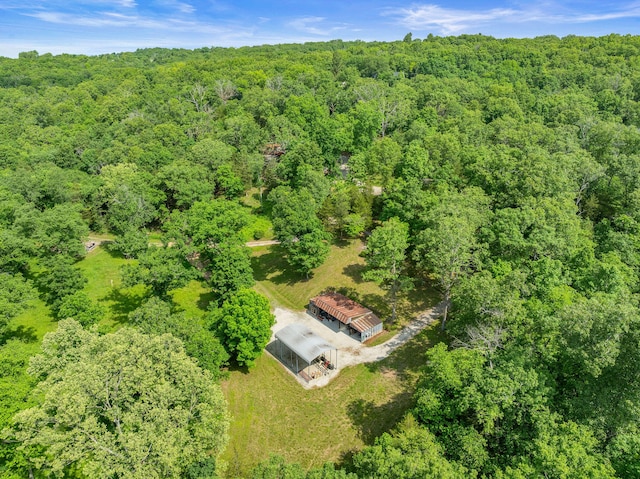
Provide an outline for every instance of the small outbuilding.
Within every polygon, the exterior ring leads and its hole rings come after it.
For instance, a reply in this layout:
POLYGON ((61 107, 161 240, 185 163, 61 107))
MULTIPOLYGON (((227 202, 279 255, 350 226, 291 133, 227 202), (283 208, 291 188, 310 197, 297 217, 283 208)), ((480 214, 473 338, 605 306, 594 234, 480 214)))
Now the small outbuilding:
POLYGON ((275 333, 276 342, 275 349, 281 361, 308 382, 313 379, 329 373, 329 370, 337 369, 337 348, 313 332, 302 323, 293 323, 275 333))
POLYGON ((350 335, 354 335, 362 342, 363 342, 382 332, 383 326, 382 321, 369 309, 363 306, 351 299, 341 294, 333 292, 328 292, 315 297, 310 300, 308 310, 310 314, 320 320, 338 321, 338 329, 342 331, 342 325, 346 326, 346 330, 350 335))

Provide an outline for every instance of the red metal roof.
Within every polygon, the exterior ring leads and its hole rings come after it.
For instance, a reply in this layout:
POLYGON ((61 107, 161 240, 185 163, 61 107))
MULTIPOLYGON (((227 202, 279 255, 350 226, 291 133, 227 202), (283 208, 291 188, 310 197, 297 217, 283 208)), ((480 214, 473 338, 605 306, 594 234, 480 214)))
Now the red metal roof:
POLYGON ((355 329, 360 332, 365 331, 376 325, 381 323, 380 319, 369 309, 341 294, 330 292, 318 296, 309 300, 314 304, 340 321, 345 324, 349 324, 355 329))
POLYGON ((370 329, 377 325, 381 324, 382 322, 375 314, 371 313, 367 315, 356 319, 351 322, 350 325, 352 327, 356 330, 361 333, 370 329))

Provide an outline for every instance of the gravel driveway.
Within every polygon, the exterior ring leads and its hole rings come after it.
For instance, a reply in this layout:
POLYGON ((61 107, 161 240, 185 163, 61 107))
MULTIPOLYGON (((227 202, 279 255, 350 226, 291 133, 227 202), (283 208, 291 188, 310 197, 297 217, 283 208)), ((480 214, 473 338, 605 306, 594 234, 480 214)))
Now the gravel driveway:
POLYGON ((426 310, 398 333, 384 343, 373 347, 368 347, 344 332, 335 332, 325 322, 321 322, 305 312, 294 311, 280 307, 275 309, 276 324, 272 328, 272 341, 276 339, 274 334, 291 323, 302 323, 319 336, 338 348, 337 368, 325 376, 312 380, 308 383, 298 375, 294 376, 305 388, 322 387, 329 383, 343 368, 363 363, 375 362, 384 359, 394 350, 412 338, 441 315, 443 308, 443 302, 434 307, 426 310))

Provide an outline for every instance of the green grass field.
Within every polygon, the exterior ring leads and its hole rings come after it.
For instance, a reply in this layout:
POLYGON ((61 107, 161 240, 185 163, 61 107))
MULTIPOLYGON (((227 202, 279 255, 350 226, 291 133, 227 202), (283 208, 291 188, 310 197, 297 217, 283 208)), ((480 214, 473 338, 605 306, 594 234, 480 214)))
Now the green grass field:
MULTIPOLYGON (((130 288, 121 288, 120 268, 125 264, 132 261, 107 251, 103 246, 99 246, 90 252, 77 265, 88 280, 84 290, 91 299, 101 304, 105 309, 105 315, 99 326, 102 332, 112 331, 126 323, 128 314, 142 304, 148 298, 148 291, 141 285, 130 288)), ((57 322, 53 317, 47 305, 42 300, 36 299, 30 308, 12 321, 11 328, 15 331, 15 335, 39 342, 47 331, 56 330, 57 322)), ((210 291, 197 281, 191 281, 186 287, 175 290, 172 294, 175 305, 192 317, 202 317, 206 311, 208 305, 212 298, 210 291)))
MULTIPOLYGON (((126 289, 120 289, 120 267, 128 261, 123 258, 112 254, 102 247, 98 246, 90 252, 77 265, 82 271, 88 281, 84 290, 91 299, 105 306, 105 317, 100 326, 103 331, 108 331, 126 321, 127 314, 136 307, 144 298, 144 288, 139 287, 126 289)), ((53 317, 48 306, 42 300, 36 299, 33 306, 12 321, 11 328, 21 330, 31 335, 33 340, 40 342, 43 336, 48 332, 56 329, 58 323, 53 317)))
MULTIPOLYGON (((309 468, 328 461, 341 462, 399 421, 411 405, 417 375, 424 362, 424 351, 439 339, 438 328, 432 328, 418 336, 380 363, 347 368, 327 386, 312 390, 304 390, 278 361, 265 353, 251 371, 232 370, 222 386, 229 403, 232 420, 229 445, 223 456, 228 466, 228 477, 244 476, 257 463, 275 453, 309 468)), ((252 261, 257 282, 255 288, 276 304, 295 309, 302 309, 310 297, 329 287, 337 288, 376 311, 384 318, 390 311, 383 291, 373 283, 363 281, 361 277, 364 261, 359 255, 363 245, 361 241, 351 241, 332 246, 328 260, 307 280, 289 271, 280 246, 262 247, 252 250, 252 261)), ((89 297, 105 306, 106 316, 100 325, 100 331, 109 332, 125 324, 129 313, 147 299, 145 287, 121 288, 120 267, 128 261, 98 246, 77 264, 89 279, 85 289, 89 297)), ((37 350, 44 334, 57 328, 46 304, 39 300, 31 308, 12 322, 13 330, 37 350)), ((192 281, 188 285, 173 292, 173 302, 192 316, 203 316, 212 298, 211 294, 200 282, 192 281)), ((438 301, 437 295, 427 288, 422 288, 400 298, 399 325, 438 301)), ((379 343, 392 333, 374 340, 379 343)))
MULTIPOLYGON (((310 298, 329 288, 334 288, 373 310, 384 320, 391 315, 391 307, 387 300, 385 291, 372 282, 363 281, 362 275, 365 265, 364 259, 359 255, 365 246, 361 240, 340 241, 331 246, 330 255, 323 265, 313 271, 313 275, 308 279, 290 269, 285 261, 283 249, 278 245, 254 248, 252 262, 256 284, 255 289, 270 298, 273 303, 295 310, 301 310, 305 308, 310 298)), ((399 294, 398 305, 398 321, 393 325, 385 325, 395 330, 404 324, 418 313, 437 303, 439 299, 438 294, 426 285, 419 285, 408 294, 399 294)))
MULTIPOLYGON (((417 336, 388 358, 378 363, 347 368, 326 387, 306 391, 277 360, 265 353, 251 371, 232 371, 223 386, 232 413, 231 438, 223 458, 228 462, 228 477, 240 477, 271 454, 279 454, 289 461, 301 463, 305 467, 318 466, 327 461, 341 462, 399 421, 410 407, 418 373, 424 362, 424 353, 433 343, 440 341, 439 330, 434 327, 417 336)), ((384 291, 374 284, 361 279, 364 261, 359 255, 364 243, 356 240, 333 245, 328 259, 308 280, 293 272, 287 266, 282 248, 277 245, 253 249, 252 262, 256 279, 255 289, 270 298, 273 304, 299 310, 305 307, 309 298, 330 287, 335 288, 358 300, 384 317, 390 314, 384 291)), ((438 297, 434 291, 425 287, 400 297, 398 327, 411 319, 419 312, 437 303, 438 297)), ((392 334, 388 333, 375 339, 374 344, 384 341, 392 334)))
POLYGON ((424 362, 424 351, 439 339, 437 327, 422 333, 386 359, 378 363, 347 368, 327 386, 306 391, 277 360, 266 354, 259 358, 255 367, 249 371, 232 371, 228 380, 223 382, 223 389, 228 400, 232 419, 229 444, 223 456, 228 465, 228 477, 243 477, 252 467, 272 454, 282 455, 288 461, 301 463, 305 467, 319 466, 327 461, 341 462, 348 459, 352 453, 373 442, 375 438, 395 425, 412 405, 412 397, 418 373, 424 362))

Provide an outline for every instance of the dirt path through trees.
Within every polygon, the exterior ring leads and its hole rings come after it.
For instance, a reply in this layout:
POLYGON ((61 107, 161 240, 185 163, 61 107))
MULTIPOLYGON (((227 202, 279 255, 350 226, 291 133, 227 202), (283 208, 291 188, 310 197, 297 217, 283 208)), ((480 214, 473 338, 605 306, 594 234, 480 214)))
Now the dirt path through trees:
MULTIPOLYGON (((250 241, 245 243, 246 246, 250 248, 264 246, 280 244, 280 241, 276 240, 259 240, 257 241, 250 241)), ((113 240, 102 237, 89 235, 87 238, 86 244, 93 243, 97 246, 101 245, 104 243, 112 242, 113 240)), ((162 242, 159 240, 150 240, 149 243, 150 246, 161 246, 162 242)), ((174 243, 169 243, 170 247, 174 243)))

